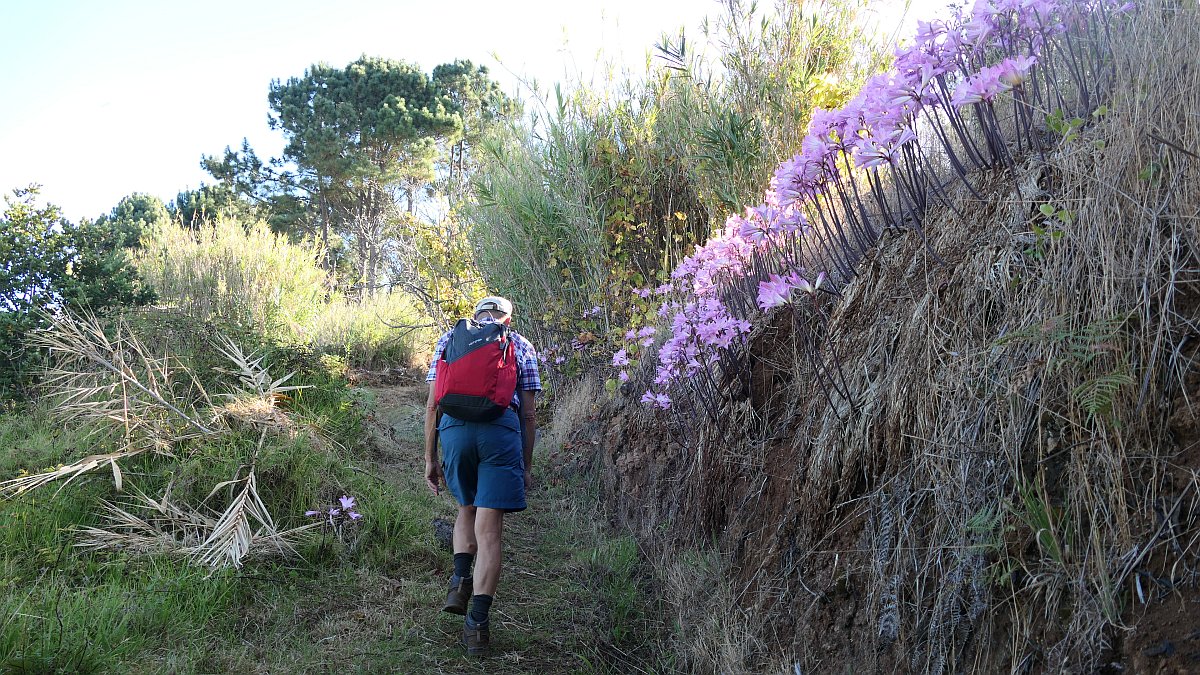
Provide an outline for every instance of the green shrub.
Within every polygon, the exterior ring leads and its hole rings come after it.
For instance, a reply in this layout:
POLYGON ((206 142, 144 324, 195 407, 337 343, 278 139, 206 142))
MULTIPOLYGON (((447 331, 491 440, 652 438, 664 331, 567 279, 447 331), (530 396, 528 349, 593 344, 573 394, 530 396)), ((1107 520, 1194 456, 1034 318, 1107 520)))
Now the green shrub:
POLYGON ((358 301, 336 291, 336 280, 320 268, 321 250, 308 242, 294 242, 284 235, 273 233, 260 221, 247 225, 234 220, 220 220, 211 226, 193 230, 174 224, 158 227, 145 238, 142 252, 137 259, 138 268, 169 311, 173 310, 185 326, 195 320, 210 328, 194 336, 183 335, 168 325, 173 321, 165 311, 152 320, 187 344, 206 339, 217 329, 252 347, 276 345, 307 348, 344 357, 353 365, 370 366, 392 363, 406 363, 411 359, 413 340, 420 335, 412 329, 425 323, 420 309, 411 297, 402 293, 381 293, 358 301))
POLYGON ((813 15, 796 2, 782 2, 777 12, 763 14, 752 4, 732 3, 706 36, 717 53, 712 59, 699 56, 683 35, 660 44, 658 66, 641 81, 627 77, 598 88, 575 84, 556 89, 540 110, 521 123, 495 130, 483 142, 473 183, 476 201, 467 208, 476 261, 491 288, 513 298, 524 311, 525 329, 546 349, 560 348, 569 371, 582 368, 578 344, 606 344, 602 338, 655 319, 629 291, 658 285, 683 257, 724 223, 728 215, 758 201, 777 162, 797 151, 814 108, 841 105, 863 80, 881 67, 881 46, 864 37, 857 16, 862 0, 835 0, 813 15))
POLYGON ((327 301, 326 275, 319 265, 319 251, 310 245, 291 242, 286 236, 273 233, 261 221, 245 225, 233 220, 219 220, 211 227, 192 230, 173 224, 158 227, 145 238, 137 262, 139 271, 163 301, 202 321, 217 321, 245 328, 264 336, 283 340, 290 337, 314 318, 327 301))
MULTIPOLYGON (((126 247, 136 244, 143 221, 131 220, 132 209, 114 209, 113 216, 74 225, 64 219, 56 206, 38 204, 38 188, 15 190, 13 198, 5 197, 6 208, 0 218, 0 355, 9 365, 0 372, 0 399, 27 395, 43 355, 26 345, 28 335, 45 325, 44 313, 62 307, 97 312, 116 306, 141 304, 152 300, 152 295, 142 283, 127 256, 126 247)), ((126 198, 121 206, 131 205, 134 198, 126 198)))
POLYGON ((344 356, 349 363, 368 367, 386 364, 407 363, 413 360, 413 348, 427 337, 427 319, 411 297, 398 292, 375 295, 357 302, 339 296, 323 307, 304 329, 301 337, 320 352, 344 356))

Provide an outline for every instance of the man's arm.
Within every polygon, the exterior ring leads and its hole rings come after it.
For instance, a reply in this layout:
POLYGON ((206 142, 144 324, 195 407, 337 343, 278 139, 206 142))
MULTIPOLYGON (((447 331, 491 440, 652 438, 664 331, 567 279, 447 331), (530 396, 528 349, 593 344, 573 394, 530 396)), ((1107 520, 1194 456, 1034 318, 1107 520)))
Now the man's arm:
POLYGON ((536 440, 537 423, 536 414, 536 391, 519 390, 518 394, 520 402, 524 465, 525 469, 525 485, 528 490, 532 485, 532 467, 533 451, 536 440))
POLYGON ((428 486, 435 495, 439 494, 439 485, 443 478, 443 473, 438 459, 437 444, 437 427, 438 410, 435 398, 435 383, 430 383, 429 392, 427 400, 424 431, 425 453, 425 477, 428 486))

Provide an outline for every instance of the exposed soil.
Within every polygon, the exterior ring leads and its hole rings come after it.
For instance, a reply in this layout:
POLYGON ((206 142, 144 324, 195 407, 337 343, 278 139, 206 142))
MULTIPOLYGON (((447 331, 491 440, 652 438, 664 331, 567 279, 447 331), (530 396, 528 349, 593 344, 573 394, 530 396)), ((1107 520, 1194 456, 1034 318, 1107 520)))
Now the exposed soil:
MULTIPOLYGON (((922 637, 887 628, 888 596, 919 623, 936 614, 934 605, 904 608, 906 585, 962 584, 968 602, 936 610, 974 618, 958 625, 953 641, 973 670, 1039 672, 1080 669, 1064 656, 1067 625, 1049 617, 1013 616, 1005 597, 978 598, 1002 558, 1037 560, 1037 538, 1013 532, 1002 539, 1000 551, 977 555, 957 570, 926 569, 922 576, 880 586, 871 550, 879 531, 879 495, 916 500, 902 488, 914 469, 912 455, 932 452, 925 439, 913 438, 912 423, 926 391, 871 391, 889 372, 914 366, 896 345, 914 313, 945 307, 950 319, 976 326, 972 340, 937 349, 986 353, 1008 308, 996 304, 1002 295, 981 287, 976 269, 1020 259, 1022 243, 1012 243, 1013 230, 993 226, 996 221, 1013 222, 1014 215, 982 213, 979 220, 936 243, 944 262, 934 264, 920 238, 910 232, 880 244, 889 249, 866 262, 855 284, 872 290, 851 293, 837 306, 828 327, 848 371, 867 374, 855 386, 871 394, 851 404, 821 392, 812 363, 797 359, 794 316, 777 311, 755 328, 750 347, 750 383, 742 388, 732 382, 721 405, 725 423, 720 426, 638 408, 635 395, 611 404, 603 416, 582 427, 572 442, 579 448, 596 447, 613 521, 650 541, 668 541, 677 547, 714 545, 729 557, 741 605, 753 610, 769 652, 807 654, 806 668, 821 672, 849 667, 881 672, 924 670, 922 637), (873 423, 871 429, 843 428, 841 438, 862 438, 866 446, 839 450, 839 436, 827 432, 828 416, 810 414, 812 407, 839 409, 850 425, 873 423), (1013 644, 1014 621, 1038 622, 1033 641, 1013 644), (796 395, 820 399, 818 407, 797 404, 796 395), (814 453, 841 453, 819 465, 814 453), (946 582, 950 571, 968 579, 946 582)), ((1159 496, 1153 504, 1129 516, 1137 550, 1149 550, 1122 591, 1121 627, 1107 629, 1087 668, 1108 672, 1200 672, 1200 438, 1196 410, 1200 403, 1200 371, 1196 335, 1172 335, 1179 380, 1161 383, 1173 395, 1159 404, 1162 418, 1144 423, 1159 447, 1130 455, 1142 472, 1134 479, 1159 496)), ((1056 416, 1070 415, 1063 401, 1059 410, 1031 420, 1021 473, 1043 476, 1052 508, 1063 508, 1075 474, 1054 440, 1056 416)), ((1043 381, 1042 364, 1033 359, 1027 368, 1011 368, 1011 392, 1028 392, 1043 381)), ((916 551, 939 544, 933 532, 919 528, 906 532, 901 545, 916 551)), ((1200 318, 1195 296, 1176 300, 1175 312, 1194 321, 1200 318)), ((751 672, 767 661, 745 664, 751 672)), ((990 199, 1005 201, 999 189, 990 199)))
MULTIPOLYGON (((1172 542, 1165 550, 1150 557, 1138 570, 1136 582, 1146 600, 1137 599, 1123 619, 1134 628, 1119 641, 1123 661, 1130 666, 1130 673, 1200 673, 1200 569, 1196 554, 1200 522, 1200 418, 1200 334, 1185 336, 1179 359, 1191 364, 1178 393, 1172 400, 1166 422, 1168 436, 1165 440, 1175 448, 1168 465, 1167 488, 1156 507, 1152 524, 1160 538, 1172 542)), ((1194 292, 1180 303, 1180 313, 1200 318, 1200 294, 1194 292)))

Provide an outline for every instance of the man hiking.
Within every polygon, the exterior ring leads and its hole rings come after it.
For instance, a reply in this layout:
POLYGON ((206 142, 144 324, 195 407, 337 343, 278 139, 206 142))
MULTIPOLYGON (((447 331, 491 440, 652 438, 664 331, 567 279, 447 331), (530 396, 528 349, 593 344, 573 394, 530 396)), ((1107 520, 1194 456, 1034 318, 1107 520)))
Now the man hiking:
POLYGON ((491 644, 488 617, 501 570, 503 516, 526 508, 526 490, 531 486, 531 464, 536 432, 536 395, 541 389, 536 350, 528 340, 510 329, 513 304, 503 297, 485 297, 475 307, 474 320, 463 319, 437 341, 426 381, 431 383, 425 419, 425 476, 428 486, 436 495, 443 480, 459 504, 453 535, 454 569, 443 611, 465 616, 463 641, 470 655, 483 655, 491 644), (443 456, 438 462, 439 438, 443 456))

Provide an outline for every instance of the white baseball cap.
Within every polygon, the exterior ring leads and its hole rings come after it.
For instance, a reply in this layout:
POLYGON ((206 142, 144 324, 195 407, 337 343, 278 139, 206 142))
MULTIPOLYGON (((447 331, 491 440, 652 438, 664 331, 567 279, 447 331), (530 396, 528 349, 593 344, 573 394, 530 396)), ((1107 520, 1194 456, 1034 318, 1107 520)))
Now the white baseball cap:
POLYGON ((483 311, 497 311, 506 315, 511 315, 513 308, 512 302, 505 298, 497 296, 490 296, 482 299, 476 304, 474 312, 476 315, 483 311))

